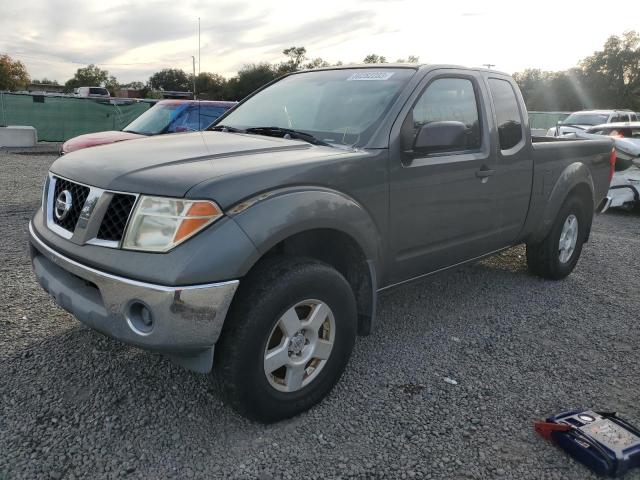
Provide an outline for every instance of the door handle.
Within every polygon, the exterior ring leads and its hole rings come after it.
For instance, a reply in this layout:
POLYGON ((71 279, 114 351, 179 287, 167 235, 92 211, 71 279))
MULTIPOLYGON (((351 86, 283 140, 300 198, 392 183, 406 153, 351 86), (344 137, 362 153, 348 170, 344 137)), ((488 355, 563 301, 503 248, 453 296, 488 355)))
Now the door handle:
POLYGON ((492 174, 496 171, 492 169, 488 169, 483 167, 478 171, 476 171, 476 177, 484 179, 492 175, 492 174))

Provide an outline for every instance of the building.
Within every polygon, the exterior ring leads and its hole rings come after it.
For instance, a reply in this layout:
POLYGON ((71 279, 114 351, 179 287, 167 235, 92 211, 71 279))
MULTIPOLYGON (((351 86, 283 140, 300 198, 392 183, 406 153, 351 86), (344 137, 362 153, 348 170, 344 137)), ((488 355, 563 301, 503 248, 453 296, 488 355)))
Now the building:
POLYGON ((121 89, 116 92, 116 96, 122 98, 142 98, 142 91, 138 89, 128 88, 124 88, 122 89, 121 89))
POLYGON ((30 83, 27 88, 27 92, 50 93, 64 93, 65 85, 48 84, 34 83, 30 83))

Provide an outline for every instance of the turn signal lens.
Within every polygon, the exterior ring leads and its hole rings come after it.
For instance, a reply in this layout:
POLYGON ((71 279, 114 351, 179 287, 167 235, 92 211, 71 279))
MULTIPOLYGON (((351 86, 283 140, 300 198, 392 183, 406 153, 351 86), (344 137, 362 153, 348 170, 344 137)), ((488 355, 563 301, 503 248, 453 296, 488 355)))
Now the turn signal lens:
POLYGON ((199 230, 210 223, 212 218, 216 219, 222 214, 218 207, 209 202, 194 202, 188 210, 178 229, 174 237, 174 243, 178 243, 194 234, 199 230))
POLYGON ((197 233, 212 223, 224 214, 214 202, 206 200, 191 200, 157 197, 141 196, 133 213, 122 245, 124 249, 164 252, 169 250, 197 233))
POLYGON ((612 179, 615 172, 615 168, 617 157, 615 148, 612 148, 612 150, 610 154, 610 166, 609 177, 609 181, 610 183, 612 179))

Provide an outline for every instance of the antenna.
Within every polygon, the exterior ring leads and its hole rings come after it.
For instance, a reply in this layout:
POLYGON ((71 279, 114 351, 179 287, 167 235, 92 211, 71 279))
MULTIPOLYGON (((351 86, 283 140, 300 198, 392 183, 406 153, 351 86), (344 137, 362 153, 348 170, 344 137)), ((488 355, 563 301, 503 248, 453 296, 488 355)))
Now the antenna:
POLYGON ((495 64, 487 63, 482 65, 488 69, 490 69, 495 66, 497 66, 495 64))
POLYGON ((193 99, 196 100, 196 85, 195 66, 195 56, 192 56, 193 66, 193 99))
POLYGON ((201 71, 201 50, 200 31, 200 17, 198 17, 198 75, 200 75, 201 71))

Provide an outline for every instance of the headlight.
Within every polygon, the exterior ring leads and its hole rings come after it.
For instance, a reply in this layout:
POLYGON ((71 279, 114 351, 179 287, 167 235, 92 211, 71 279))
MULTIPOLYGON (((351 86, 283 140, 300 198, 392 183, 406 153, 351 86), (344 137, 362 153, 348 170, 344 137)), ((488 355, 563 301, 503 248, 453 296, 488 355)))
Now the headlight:
POLYGON ((160 197, 141 196, 131 217, 125 236, 122 247, 126 249, 135 250, 166 252, 195 234, 222 216, 222 211, 214 202, 160 197))

